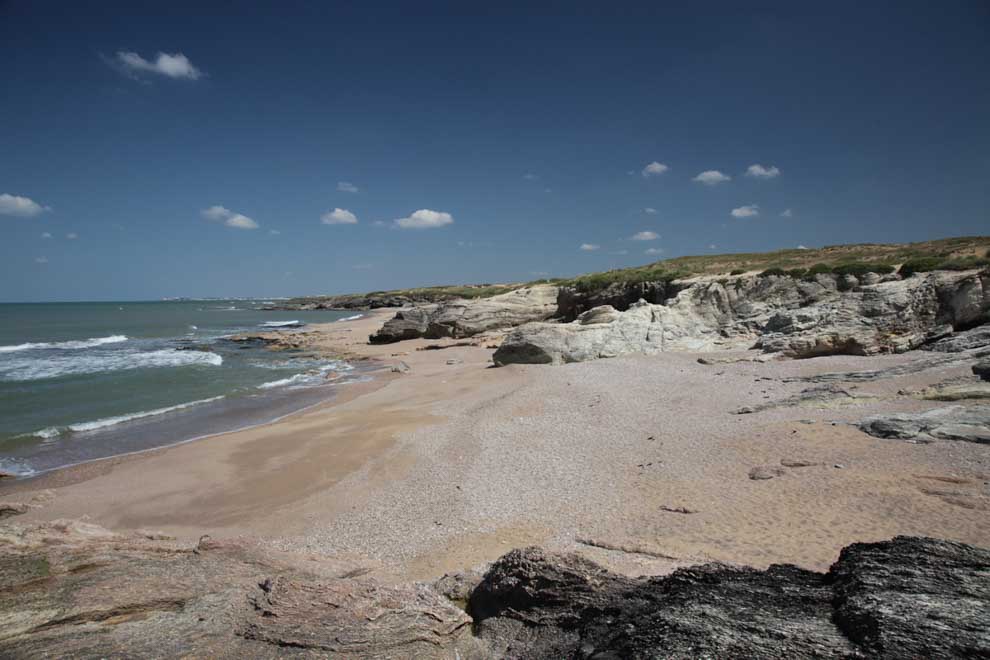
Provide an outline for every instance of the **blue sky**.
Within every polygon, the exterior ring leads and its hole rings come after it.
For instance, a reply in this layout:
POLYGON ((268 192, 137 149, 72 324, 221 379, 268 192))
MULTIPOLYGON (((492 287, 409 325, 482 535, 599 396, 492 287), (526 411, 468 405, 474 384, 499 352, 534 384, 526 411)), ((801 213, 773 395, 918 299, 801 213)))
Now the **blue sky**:
POLYGON ((0 0, 0 237, 0 301, 144 299, 166 296, 265 296, 357 291, 440 283, 514 281, 640 264, 668 256, 870 241, 891 242, 990 233, 990 5, 984 2, 707 3, 691 9, 664 3, 209 3, 77 3, 0 0))

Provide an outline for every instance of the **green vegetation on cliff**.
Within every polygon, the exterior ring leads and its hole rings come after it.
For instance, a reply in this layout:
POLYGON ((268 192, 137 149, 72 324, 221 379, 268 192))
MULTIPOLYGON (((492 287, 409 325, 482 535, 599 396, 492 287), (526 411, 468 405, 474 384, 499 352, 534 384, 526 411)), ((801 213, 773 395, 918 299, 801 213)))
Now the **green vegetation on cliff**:
POLYGON ((547 283, 574 287, 585 292, 597 291, 616 283, 633 284, 643 282, 668 281, 698 276, 737 275, 749 273, 807 278, 826 273, 860 276, 868 271, 886 275, 898 268, 902 276, 935 270, 962 270, 990 265, 990 236, 978 237, 961 237, 906 244, 859 244, 828 246, 816 249, 789 249, 763 253, 743 253, 676 257, 640 266, 586 274, 571 278, 543 279, 525 283, 435 286, 338 296, 299 298, 289 301, 290 305, 329 300, 340 301, 358 301, 363 299, 404 297, 416 302, 440 301, 456 298, 485 298, 532 284, 547 283))

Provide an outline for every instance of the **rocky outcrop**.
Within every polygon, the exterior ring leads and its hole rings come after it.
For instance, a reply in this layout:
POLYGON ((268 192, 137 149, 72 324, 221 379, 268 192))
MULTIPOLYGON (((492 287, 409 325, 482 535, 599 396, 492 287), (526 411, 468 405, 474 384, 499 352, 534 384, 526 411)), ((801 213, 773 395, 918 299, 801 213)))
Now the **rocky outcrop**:
POLYGON ((513 551, 496 561, 484 575, 468 572, 447 576, 431 584, 382 585, 366 575, 371 568, 356 561, 294 556, 249 543, 203 539, 193 546, 152 531, 117 534, 78 520, 0 526, 0 656, 7 658, 64 657, 170 657, 281 658, 287 657, 420 658, 814 657, 984 657, 990 650, 990 634, 985 617, 990 601, 990 551, 945 541, 910 538, 847 547, 827 575, 788 566, 773 566, 766 571, 713 564, 683 569, 664 577, 626 578, 575 555, 551 554, 535 548, 513 551))
POLYGON ((0 526, 0 658, 75 657, 209 657, 214 658, 371 657, 485 658, 470 631, 470 617, 437 593, 424 585, 386 587, 360 575, 367 570, 351 562, 328 560, 316 562, 234 543, 203 540, 194 548, 157 533, 116 534, 86 522, 58 521, 44 525, 0 526))
POLYGON ((423 305, 401 310, 370 338, 371 343, 389 343, 417 337, 436 338, 449 337, 460 338, 473 336, 487 331, 506 329, 529 322, 552 318, 557 312, 557 287, 546 285, 538 285, 518 289, 491 297, 470 300, 458 299, 444 302, 434 305, 423 305))
POLYGON ((765 571, 714 564, 682 569, 663 577, 631 579, 612 574, 575 555, 552 555, 535 548, 514 551, 495 562, 468 602, 479 635, 499 657, 532 658, 760 657, 779 658, 814 657, 983 657, 990 653, 990 631, 985 618, 990 599, 990 551, 952 542, 921 538, 899 537, 887 542, 850 545, 826 575, 776 564, 765 571))
POLYGON ((705 351, 726 348, 761 348, 764 352, 799 358, 833 354, 868 355, 906 351, 985 320, 990 309, 990 272, 937 272, 843 290, 835 276, 822 274, 810 282, 786 277, 755 277, 726 281, 699 281, 683 289, 663 305, 636 302, 624 312, 605 306, 587 311, 568 324, 534 323, 514 329, 494 357, 497 364, 524 363, 563 363, 631 353, 653 353, 671 350, 705 351))
POLYGON ((986 381, 990 381, 990 360, 983 360, 972 366, 972 372, 983 380, 986 381))
POLYGON ((859 423, 859 428, 865 432, 876 437, 908 440, 916 442, 929 442, 936 439, 947 440, 957 440, 981 443, 990 443, 990 406, 985 405, 968 407, 958 405, 938 408, 921 413, 897 413, 880 415, 869 417, 859 423))
POLYGON ((417 304, 433 302, 437 296, 430 295, 375 293, 360 295, 346 295, 297 298, 262 307, 263 311, 300 311, 323 310, 370 310, 384 308, 397 308, 417 304))
POLYGON ((956 353, 985 348, 990 348, 990 323, 970 329, 961 331, 927 345, 922 348, 934 352, 949 353, 956 353))
POLYGON ((777 313, 767 323, 760 339, 761 347, 768 352, 776 352, 793 357, 839 354, 867 355, 904 352, 949 334, 957 327, 966 327, 983 320, 990 309, 990 273, 967 273, 941 272, 863 287, 843 294, 834 301, 777 313))
POLYGON ((608 305, 622 312, 640 300, 655 304, 663 304, 681 290, 690 284, 674 281, 652 281, 634 283, 613 283, 603 289, 592 291, 587 291, 571 286, 565 286, 560 288, 557 300, 557 317, 561 320, 567 322, 573 321, 581 314, 593 308, 608 305))

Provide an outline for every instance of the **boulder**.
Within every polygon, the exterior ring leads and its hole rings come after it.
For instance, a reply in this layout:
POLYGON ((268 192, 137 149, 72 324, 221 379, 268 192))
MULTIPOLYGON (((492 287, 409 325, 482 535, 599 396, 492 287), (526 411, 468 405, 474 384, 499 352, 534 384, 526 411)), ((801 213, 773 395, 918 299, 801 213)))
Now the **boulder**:
POLYGON ((392 343, 407 339, 412 339, 424 336, 429 327, 431 316, 440 305, 427 304, 398 311, 393 318, 385 322, 382 328, 368 339, 371 344, 381 344, 392 343))
POLYGON ((887 542, 855 544, 846 548, 826 575, 787 565, 773 565, 765 571, 714 564, 681 569, 665 577, 628 578, 616 575, 578 556, 549 554, 535 547, 512 551, 494 563, 468 602, 477 632, 498 657, 529 658, 762 657, 782 658, 801 657, 984 657, 990 650, 990 632, 985 617, 990 601, 990 551, 958 543, 925 538, 898 537, 887 542))
POLYGON ((423 305, 401 310, 370 338, 371 343, 388 343, 417 337, 436 338, 446 337, 461 338, 473 336, 487 331, 504 329, 530 322, 552 318, 557 312, 557 287, 548 285, 538 285, 522 288, 487 298, 471 299, 457 299, 433 305, 423 305))
POLYGON ((990 360, 983 360, 972 366, 972 372, 983 380, 986 381, 990 381, 990 360))

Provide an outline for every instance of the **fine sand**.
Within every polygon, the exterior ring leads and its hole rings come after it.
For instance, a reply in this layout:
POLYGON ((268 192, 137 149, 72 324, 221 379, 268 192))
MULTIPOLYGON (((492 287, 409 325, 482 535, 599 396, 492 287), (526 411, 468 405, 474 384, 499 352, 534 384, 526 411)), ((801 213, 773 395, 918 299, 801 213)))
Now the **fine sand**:
POLYGON ((367 338, 392 312, 381 311, 355 321, 322 325, 304 336, 310 346, 378 360, 383 367, 371 382, 343 386, 335 400, 271 424, 160 450, 78 466, 0 488, 1 499, 40 503, 18 519, 85 518, 112 529, 151 529, 185 538, 234 537, 312 556, 356 559, 384 580, 424 579, 486 563, 514 547, 533 544, 574 551, 628 574, 665 572, 682 565, 712 560, 763 567, 781 561, 824 570, 849 542, 885 539, 898 534, 930 535, 990 547, 990 446, 963 442, 914 443, 869 437, 848 423, 881 411, 926 409, 940 405, 897 393, 968 373, 966 367, 947 367, 845 387, 857 396, 842 403, 788 406, 738 416, 733 410, 794 396, 809 385, 780 379, 826 372, 873 369, 918 359, 918 355, 703 365, 690 353, 627 357, 554 367, 529 364, 492 369, 491 356, 497 337, 368 345, 367 338), (779 474, 772 479, 750 479, 751 469, 762 466, 779 474), (410 368, 403 374, 389 368, 401 362, 410 368))

